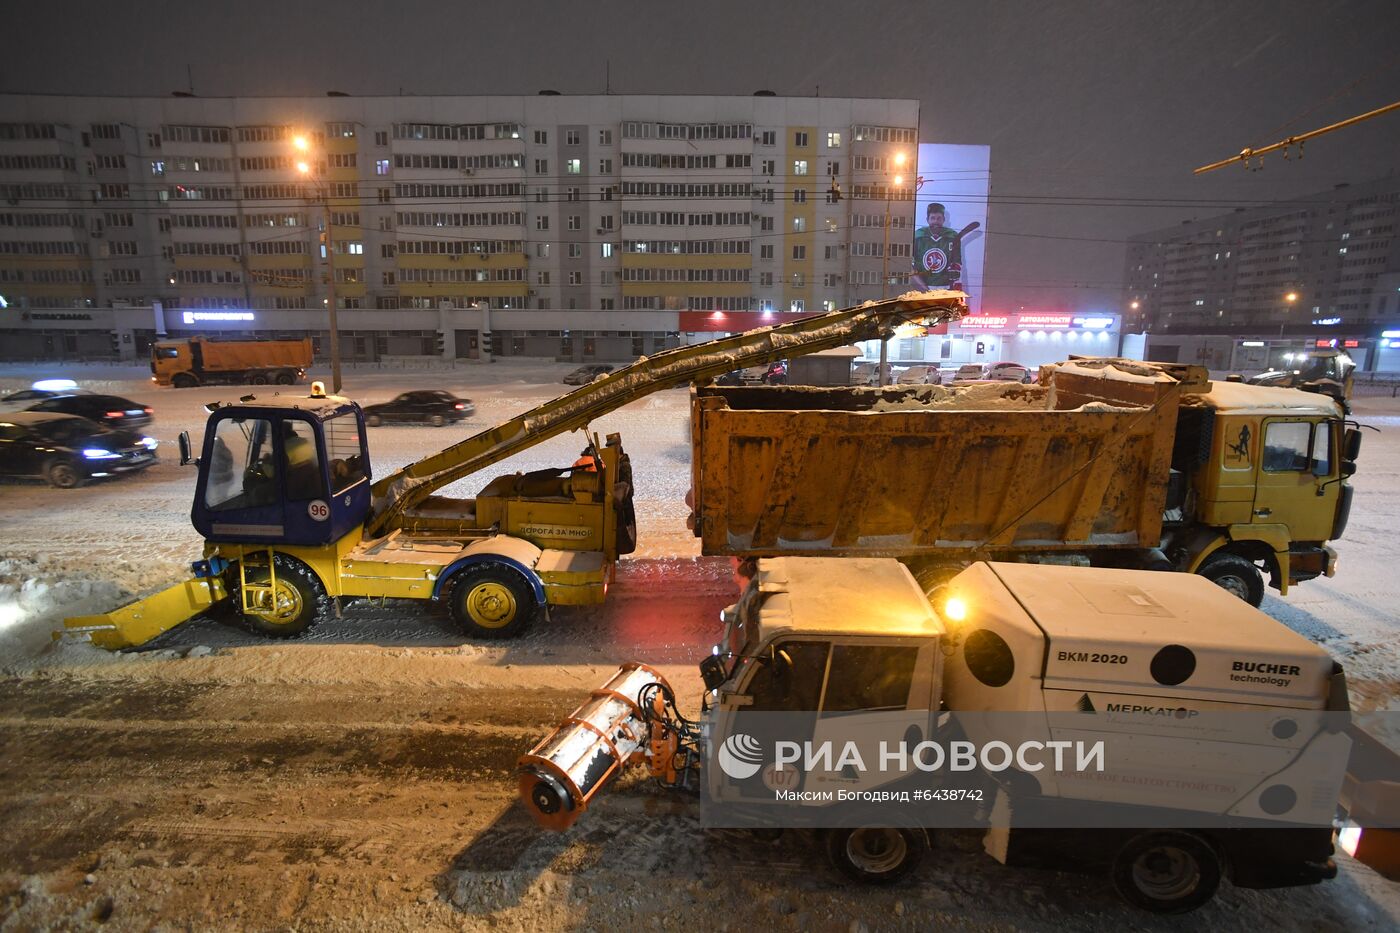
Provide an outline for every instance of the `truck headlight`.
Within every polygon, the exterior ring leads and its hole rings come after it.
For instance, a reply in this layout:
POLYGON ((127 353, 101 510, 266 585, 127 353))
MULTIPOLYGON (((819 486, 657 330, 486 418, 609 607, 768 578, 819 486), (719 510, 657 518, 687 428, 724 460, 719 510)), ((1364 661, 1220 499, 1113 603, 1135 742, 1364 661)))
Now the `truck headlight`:
POLYGON ((1337 838, 1338 844, 1349 856, 1354 857, 1359 846, 1363 831, 1362 827, 1348 819, 1337 832, 1337 838))
POLYGON ((93 448, 88 448, 83 450, 83 456, 88 459, 100 460, 111 459, 118 459, 121 455, 118 453, 103 449, 93 448))

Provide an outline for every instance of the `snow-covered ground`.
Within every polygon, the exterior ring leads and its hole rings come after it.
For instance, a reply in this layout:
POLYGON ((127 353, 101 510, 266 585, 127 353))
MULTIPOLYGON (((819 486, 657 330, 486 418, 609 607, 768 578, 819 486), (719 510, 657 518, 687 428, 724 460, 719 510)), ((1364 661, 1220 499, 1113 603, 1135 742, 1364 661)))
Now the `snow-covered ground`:
MULTIPOLYGON (((556 610, 551 621, 508 645, 471 644, 447 621, 412 603, 353 603, 305 640, 268 644, 210 618, 187 623, 140 653, 113 654, 49 637, 65 616, 105 610, 181 579, 202 547, 188 520, 195 471, 176 465, 176 436, 185 429, 198 441, 210 402, 255 391, 238 387, 179 390, 154 387, 140 367, 0 365, 0 394, 58 375, 152 405, 163 462, 142 474, 63 491, 35 482, 0 482, 0 731, 0 826, 0 927, 81 927, 104 920, 131 928, 170 925, 344 928, 613 927, 705 916, 709 927, 808 929, 955 928, 1083 929, 1176 928, 1122 908, 1101 879, 1003 869, 979 853, 976 840, 953 838, 911 884, 880 892, 843 886, 796 842, 758 843, 701 833, 693 809, 634 780, 611 790, 562 838, 539 833, 514 806, 514 760, 626 659, 652 661, 687 696, 695 692, 693 666, 717 636, 717 611, 735 595, 727 560, 702 557, 685 523, 690 461, 686 389, 661 392, 599 420, 594 430, 621 433, 635 471, 640 547, 620 568, 606 607, 556 610)), ((1355 502, 1336 577, 1300 585, 1286 600, 1268 597, 1264 610, 1326 647, 1345 665, 1357 707, 1400 709, 1400 582, 1390 550, 1400 518, 1400 398, 1358 399, 1355 416, 1382 431, 1366 433, 1355 502)), ((444 388, 475 401, 476 417, 454 428, 385 426, 368 430, 375 474, 382 474, 561 393, 569 364, 513 361, 409 372, 348 368, 344 393, 369 404, 414 388, 444 388)), ((1229 889, 1193 920, 1212 928, 1395 928, 1400 922, 1400 892, 1343 858, 1341 878, 1316 888, 1257 892, 1229 889)), ((577 433, 548 442, 449 492, 469 496, 497 472, 569 465, 585 442, 577 433)))

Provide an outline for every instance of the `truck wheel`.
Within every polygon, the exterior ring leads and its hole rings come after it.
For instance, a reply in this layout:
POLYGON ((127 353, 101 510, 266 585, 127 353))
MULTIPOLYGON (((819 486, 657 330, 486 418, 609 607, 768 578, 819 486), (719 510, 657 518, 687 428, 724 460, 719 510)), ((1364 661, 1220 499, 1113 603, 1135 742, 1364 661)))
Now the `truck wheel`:
POLYGON ((1219 554, 1208 559, 1197 572, 1229 592, 1256 607, 1261 604, 1264 593, 1264 581, 1261 573, 1254 563, 1244 557, 1233 554, 1219 554))
POLYGON ((251 376, 249 382, 254 385, 266 385, 269 381, 266 374, 259 373, 251 376))
POLYGON ((1193 834, 1174 831, 1144 833, 1129 840, 1117 853, 1112 868, 1112 879, 1119 894, 1133 906, 1155 913, 1185 913, 1204 905, 1214 896, 1220 884, 1222 873, 1219 857, 1205 840, 1193 834))
POLYGON ((292 373, 283 371, 277 374, 275 378, 275 382, 280 385, 293 385, 296 379, 292 373))
POLYGON ((176 388, 190 388, 195 387, 199 384, 197 379, 192 375, 184 373, 178 373, 172 379, 172 385, 176 388))
POLYGON ((849 877, 862 882, 876 884, 890 884, 904 877, 918 865, 928 848, 928 841, 923 831, 916 829, 889 827, 862 827, 832 830, 827 836, 827 854, 832 864, 849 877))
POLYGON ((449 602, 454 619, 469 636, 488 639, 504 639, 518 636, 536 616, 538 609, 532 589, 517 571, 503 565, 491 563, 468 568, 457 575, 453 582, 449 602))
MULTIPOLYGON (((275 605, 267 614, 243 614, 244 623, 254 632, 272 638, 291 638, 303 634, 323 619, 329 607, 329 598, 319 578, 302 563, 279 553, 273 557, 276 574, 276 589, 272 595, 275 605)), ((242 607, 240 588, 236 568, 229 589, 233 607, 242 607)), ((266 584, 269 574, 265 567, 249 568, 250 581, 266 584)))
POLYGON ((77 487, 82 481, 82 477, 79 471, 70 461, 59 459, 51 462, 46 469, 45 477, 52 486, 63 489, 69 489, 77 487))

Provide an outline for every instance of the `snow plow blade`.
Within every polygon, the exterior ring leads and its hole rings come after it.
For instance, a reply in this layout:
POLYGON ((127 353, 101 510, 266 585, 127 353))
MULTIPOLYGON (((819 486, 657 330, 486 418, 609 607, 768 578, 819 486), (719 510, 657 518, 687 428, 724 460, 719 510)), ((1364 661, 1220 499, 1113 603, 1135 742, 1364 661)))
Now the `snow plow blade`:
POLYGON ((66 632, 75 634, 86 633, 94 645, 111 650, 139 646, 204 611, 228 596, 220 577, 188 579, 146 598, 109 613, 68 618, 64 622, 66 632))

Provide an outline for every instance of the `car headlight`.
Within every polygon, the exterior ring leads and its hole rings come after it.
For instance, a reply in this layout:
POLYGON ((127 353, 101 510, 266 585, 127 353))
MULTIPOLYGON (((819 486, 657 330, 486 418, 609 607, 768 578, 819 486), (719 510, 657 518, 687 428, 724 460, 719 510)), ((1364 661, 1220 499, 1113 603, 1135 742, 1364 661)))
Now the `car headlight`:
POLYGON ((147 436, 142 436, 139 442, 140 444, 150 450, 154 450, 158 447, 159 443, 155 438, 147 436))
POLYGON ((121 455, 115 452, 103 449, 93 448, 88 448, 83 450, 83 454, 85 458, 98 460, 105 459, 118 459, 121 455))

